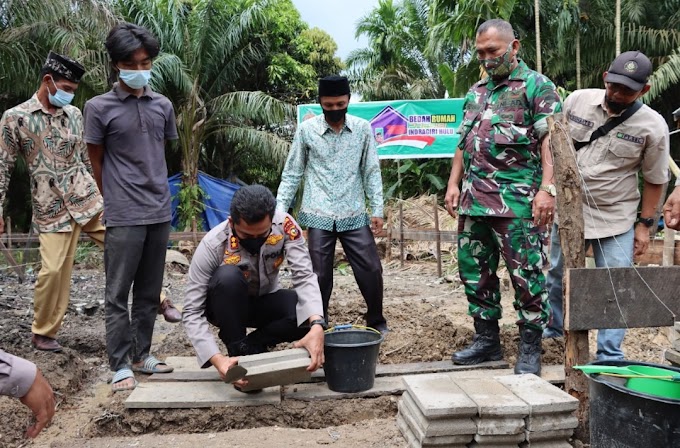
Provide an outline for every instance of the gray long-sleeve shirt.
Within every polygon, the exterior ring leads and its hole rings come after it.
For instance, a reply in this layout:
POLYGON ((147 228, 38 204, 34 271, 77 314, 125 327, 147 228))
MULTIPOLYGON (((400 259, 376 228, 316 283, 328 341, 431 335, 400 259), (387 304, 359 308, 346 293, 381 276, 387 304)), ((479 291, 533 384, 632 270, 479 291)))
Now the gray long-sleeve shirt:
POLYGON ((298 297, 296 310, 298 326, 314 315, 323 316, 323 306, 317 278, 313 271, 310 257, 300 227, 288 213, 278 212, 273 217, 271 232, 259 254, 254 256, 242 249, 237 238, 233 233, 228 219, 213 229, 204 237, 196 250, 190 266, 183 312, 183 325, 197 353, 198 362, 201 367, 210 367, 210 358, 220 352, 205 315, 208 285, 212 276, 220 265, 229 264, 238 266, 246 272, 251 294, 259 296, 275 292, 281 288, 278 277, 280 267, 285 257, 292 272, 293 285, 298 297))
POLYGON ((35 364, 27 360, 10 354, 0 349, 0 395, 10 396, 14 398, 22 398, 27 394, 35 379, 37 372, 37 368, 35 364))

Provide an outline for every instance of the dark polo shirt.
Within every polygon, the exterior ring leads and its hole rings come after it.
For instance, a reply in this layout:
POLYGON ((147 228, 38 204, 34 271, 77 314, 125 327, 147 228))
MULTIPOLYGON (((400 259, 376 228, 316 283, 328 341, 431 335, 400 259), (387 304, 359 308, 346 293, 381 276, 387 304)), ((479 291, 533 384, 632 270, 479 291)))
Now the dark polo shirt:
POLYGON ((165 157, 165 141, 178 139, 174 110, 171 102, 164 96, 154 92, 147 86, 140 98, 126 92, 115 84, 111 91, 93 98, 86 103, 84 110, 85 127, 84 132, 86 143, 104 145, 104 156, 102 172, 102 183, 104 199, 104 222, 107 227, 145 225, 171 221, 171 201, 167 177, 167 169, 165 157))

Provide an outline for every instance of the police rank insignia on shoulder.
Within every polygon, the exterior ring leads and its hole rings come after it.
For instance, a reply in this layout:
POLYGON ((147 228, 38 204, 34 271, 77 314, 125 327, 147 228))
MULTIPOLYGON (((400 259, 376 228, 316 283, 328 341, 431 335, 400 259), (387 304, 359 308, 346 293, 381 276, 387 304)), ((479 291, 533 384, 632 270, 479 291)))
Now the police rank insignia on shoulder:
POLYGON ((239 249, 238 238, 232 235, 230 238, 230 248, 233 250, 239 249))
POLYGON ((224 264, 227 265, 235 265, 239 263, 241 259, 241 256, 237 254, 232 254, 228 252, 225 252, 224 264))
POLYGON ((270 234, 267 239, 266 242, 267 245, 272 245, 272 246, 277 244, 283 239, 283 235, 280 235, 270 234))
POLYGON ((289 236, 290 240, 294 240, 298 239, 301 235, 301 231, 295 223, 287 216, 284 221, 284 232, 289 236))
POLYGON ((278 269, 280 267, 284 260, 284 258, 283 256, 279 256, 275 261, 274 265, 274 269, 278 269))

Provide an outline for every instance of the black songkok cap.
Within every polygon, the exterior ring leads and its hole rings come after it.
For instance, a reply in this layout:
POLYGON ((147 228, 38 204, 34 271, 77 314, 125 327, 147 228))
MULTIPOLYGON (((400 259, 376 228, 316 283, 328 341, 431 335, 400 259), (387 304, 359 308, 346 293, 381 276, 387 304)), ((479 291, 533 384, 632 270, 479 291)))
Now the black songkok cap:
POLYGON ((85 68, 78 62, 66 56, 58 54, 50 50, 44 65, 43 68, 47 68, 51 71, 74 83, 79 83, 85 72, 85 68))
POLYGON ((334 97, 346 95, 350 94, 350 86, 347 77, 334 75, 333 76, 329 76, 319 79, 318 97, 322 97, 325 96, 334 97))

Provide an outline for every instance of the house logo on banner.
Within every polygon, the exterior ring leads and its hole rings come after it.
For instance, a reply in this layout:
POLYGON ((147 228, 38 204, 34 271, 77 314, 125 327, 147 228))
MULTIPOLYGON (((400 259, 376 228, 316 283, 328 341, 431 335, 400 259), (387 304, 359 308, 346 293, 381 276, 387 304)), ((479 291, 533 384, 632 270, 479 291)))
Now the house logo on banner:
MULTIPOLYGON (((351 103, 348 113, 365 119, 370 122, 377 145, 378 155, 382 159, 417 158, 432 158, 453 157, 459 137, 457 132, 462 116, 463 99, 445 99, 441 100, 427 100, 351 103)), ((298 109, 298 121, 300 122, 322 113, 320 105, 300 105, 298 109)))

